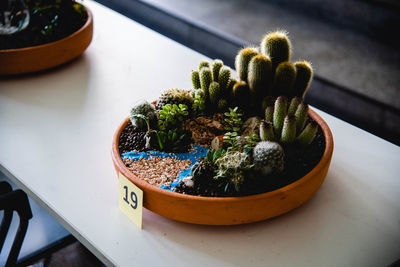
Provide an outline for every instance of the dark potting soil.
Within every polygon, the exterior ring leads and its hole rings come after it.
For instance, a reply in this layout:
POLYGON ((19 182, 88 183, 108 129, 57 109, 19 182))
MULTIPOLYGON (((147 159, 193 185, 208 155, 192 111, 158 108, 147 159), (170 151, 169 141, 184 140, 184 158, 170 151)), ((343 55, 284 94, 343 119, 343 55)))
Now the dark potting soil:
POLYGON ((0 49, 13 49, 39 45, 59 40, 71 34, 81 28, 86 22, 88 17, 85 7, 70 0, 64 0, 59 3, 53 0, 41 0, 41 2, 34 0, 26 1, 28 6, 30 17, 29 25, 23 30, 10 35, 0 35, 0 49))
POLYGON ((176 188, 176 192, 185 194, 201 196, 226 197, 237 196, 245 196, 269 192, 286 186, 300 179, 314 168, 319 162, 325 150, 325 139, 322 130, 319 128, 315 138, 311 144, 305 148, 293 145, 291 146, 283 146, 285 157, 285 167, 283 173, 263 177, 258 174, 256 175, 249 174, 249 177, 241 187, 239 193, 233 190, 229 192, 224 192, 223 188, 219 187, 215 184, 209 187, 200 186, 196 187, 187 187, 182 181, 176 188))
POLYGON ((119 141, 119 145, 118 147, 121 155, 127 152, 134 151, 132 150, 141 151, 145 151, 145 138, 146 132, 140 130, 129 122, 127 126, 122 130, 119 141))

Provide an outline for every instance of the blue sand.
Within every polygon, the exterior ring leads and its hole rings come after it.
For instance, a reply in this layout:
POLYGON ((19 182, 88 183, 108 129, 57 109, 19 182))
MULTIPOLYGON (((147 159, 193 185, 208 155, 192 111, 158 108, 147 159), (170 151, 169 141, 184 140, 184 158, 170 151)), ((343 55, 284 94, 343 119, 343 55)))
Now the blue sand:
POLYGON ((190 176, 190 171, 194 164, 201 158, 205 157, 209 149, 209 148, 204 147, 197 145, 193 145, 192 151, 184 153, 169 153, 157 151, 150 150, 145 152, 129 152, 125 153, 120 157, 123 159, 127 157, 134 161, 141 159, 139 158, 148 159, 151 155, 152 157, 171 158, 175 158, 181 160, 191 160, 191 165, 186 168, 186 169, 181 171, 178 175, 177 181, 172 183, 168 186, 161 185, 160 188, 165 189, 171 191, 177 186, 184 177, 190 176))

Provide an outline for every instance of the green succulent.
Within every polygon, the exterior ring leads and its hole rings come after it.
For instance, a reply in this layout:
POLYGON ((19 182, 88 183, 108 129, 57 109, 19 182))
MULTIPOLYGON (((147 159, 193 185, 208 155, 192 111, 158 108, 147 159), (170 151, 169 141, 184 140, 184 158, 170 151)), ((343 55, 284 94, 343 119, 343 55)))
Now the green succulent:
POLYGON ((181 104, 178 105, 174 104, 172 105, 167 103, 159 113, 160 117, 158 121, 159 130, 164 131, 175 128, 179 128, 183 121, 187 118, 189 114, 187 105, 181 104))
POLYGON ((185 150, 187 146, 186 143, 186 133, 182 132, 177 129, 171 129, 173 130, 163 131, 157 131, 157 139, 160 151, 173 152, 180 152, 185 150))
POLYGON ((193 99, 193 103, 192 107, 194 114, 198 116, 203 115, 204 115, 205 111, 205 95, 203 90, 201 89, 195 89, 191 92, 193 99))
POLYGON ((241 117, 243 114, 238 111, 238 107, 234 107, 236 108, 229 108, 229 112, 225 112, 224 115, 226 116, 225 121, 228 125, 225 128, 225 130, 236 132, 240 131, 241 127, 243 124, 241 117))

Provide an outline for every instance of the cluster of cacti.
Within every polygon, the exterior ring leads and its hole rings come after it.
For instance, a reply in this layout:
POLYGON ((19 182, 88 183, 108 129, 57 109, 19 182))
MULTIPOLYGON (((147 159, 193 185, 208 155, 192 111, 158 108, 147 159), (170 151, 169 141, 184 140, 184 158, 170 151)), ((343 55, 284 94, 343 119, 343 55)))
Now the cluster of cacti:
POLYGON ((165 105, 169 104, 173 105, 174 104, 184 104, 189 108, 191 108, 194 101, 192 95, 191 97, 190 91, 181 89, 177 89, 173 88, 175 89, 169 89, 163 92, 159 98, 156 105, 157 110, 162 110, 162 109, 165 105))
POLYGON ((205 110, 212 111, 225 111, 230 103, 228 102, 233 85, 236 81, 231 78, 231 71, 229 67, 225 66, 221 60, 215 59, 211 66, 210 66, 209 62, 205 61, 200 62, 198 70, 192 71, 191 77, 194 90, 192 92, 192 96, 194 99, 194 109, 196 113, 204 113, 205 110))
POLYGON ((303 98, 310 85, 313 75, 313 71, 310 63, 303 61, 292 63, 290 62, 291 54, 291 44, 286 32, 278 31, 267 34, 262 40, 260 45, 260 49, 248 47, 241 49, 235 59, 235 67, 240 80, 233 85, 232 90, 233 101, 245 108, 252 109, 256 113, 263 109, 263 98, 270 96, 278 96, 283 95, 289 98, 297 96, 303 98), (251 102, 251 105, 246 104, 251 102))
POLYGON ((295 97, 288 103, 286 96, 279 96, 276 100, 273 106, 268 106, 265 110, 265 121, 261 122, 259 135, 262 141, 276 141, 288 144, 295 142, 299 143, 301 145, 309 145, 313 140, 317 132, 317 124, 314 122, 309 122, 305 128, 305 126, 307 119, 308 106, 304 104, 301 98, 295 97))

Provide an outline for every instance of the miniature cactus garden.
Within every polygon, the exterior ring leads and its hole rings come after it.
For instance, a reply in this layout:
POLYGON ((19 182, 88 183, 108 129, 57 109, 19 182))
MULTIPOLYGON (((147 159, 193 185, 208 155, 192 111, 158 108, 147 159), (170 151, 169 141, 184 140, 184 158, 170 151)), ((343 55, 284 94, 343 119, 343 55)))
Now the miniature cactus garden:
POLYGON ((156 101, 141 101, 130 110, 129 119, 118 136, 118 154, 127 169, 138 179, 164 190, 180 194, 207 197, 238 197, 255 195, 273 191, 294 183, 315 168, 324 154, 326 143, 326 136, 318 123, 310 115, 310 111, 304 99, 313 77, 313 71, 310 63, 306 61, 291 62, 291 44, 286 32, 279 31, 268 34, 263 38, 259 47, 247 47, 240 50, 235 59, 236 74, 220 60, 200 62, 190 74, 193 88, 165 90, 156 101))

